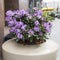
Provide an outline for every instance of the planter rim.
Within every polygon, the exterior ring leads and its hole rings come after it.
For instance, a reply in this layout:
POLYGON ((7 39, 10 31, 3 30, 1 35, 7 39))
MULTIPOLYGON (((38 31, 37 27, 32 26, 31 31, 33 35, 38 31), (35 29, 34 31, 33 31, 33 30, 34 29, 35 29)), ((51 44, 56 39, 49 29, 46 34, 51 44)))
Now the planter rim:
POLYGON ((46 42, 42 44, 38 45, 24 45, 16 43, 17 42, 13 39, 9 40, 4 43, 3 42, 2 49, 2 50, 8 53, 14 54, 17 55, 30 56, 43 55, 52 53, 57 52, 58 48, 58 44, 51 40, 46 40, 46 42))

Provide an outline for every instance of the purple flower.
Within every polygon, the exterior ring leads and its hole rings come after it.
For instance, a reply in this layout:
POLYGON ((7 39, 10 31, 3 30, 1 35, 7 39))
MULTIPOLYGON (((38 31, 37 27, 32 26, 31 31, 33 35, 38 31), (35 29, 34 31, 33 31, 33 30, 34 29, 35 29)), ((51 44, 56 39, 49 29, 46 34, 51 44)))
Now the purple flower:
POLYGON ((37 10, 37 15, 38 15, 42 16, 42 11, 40 9, 38 12, 37 10))
POLYGON ((13 27, 15 24, 13 20, 11 21, 9 21, 8 24, 9 27, 13 27))
POLYGON ((16 26, 17 23, 18 25, 18 23, 14 17, 13 20, 16 26))
POLYGON ((36 14, 35 12, 33 16, 37 16, 37 12, 36 14))
POLYGON ((48 22, 46 23, 45 21, 44 26, 47 32, 51 32, 51 28, 52 26, 50 22, 48 22))
POLYGON ((22 25, 23 27, 24 23, 20 21, 21 22, 17 22, 15 27, 17 28, 21 28, 22 25))
POLYGON ((9 16, 13 16, 14 15, 13 11, 10 10, 6 12, 6 15, 9 16))
POLYGON ((46 28, 47 27, 52 27, 52 24, 49 22, 44 22, 43 26, 46 28))
POLYGON ((46 28, 46 32, 50 33, 51 31, 51 29, 48 25, 46 28))
POLYGON ((40 25, 39 21, 35 21, 34 23, 36 26, 40 25))
POLYGON ((25 24, 26 25, 22 25, 21 29, 24 31, 26 31, 26 29, 27 25, 25 24))
POLYGON ((18 40, 19 39, 23 39, 23 35, 19 33, 17 35, 18 40))
POLYGON ((22 16, 27 15, 29 13, 27 12, 26 11, 22 9, 22 10, 19 11, 19 15, 22 16))
POLYGON ((42 18, 40 19, 43 21, 46 19, 42 18))
POLYGON ((50 29, 52 26, 51 22, 50 21, 49 24, 48 22, 50 29))
POLYGON ((27 18, 32 19, 32 16, 30 15, 27 16, 29 17, 27 18))
POLYGON ((23 32, 19 29, 16 29, 16 34, 21 33, 23 32))
POLYGON ((12 27, 12 29, 11 27, 9 31, 13 33, 17 32, 16 31, 15 27, 12 27))
POLYGON ((42 11, 40 10, 38 11, 36 11, 33 15, 33 16, 37 16, 38 19, 40 19, 42 15, 42 11))
POLYGON ((25 24, 21 21, 17 23, 20 25, 23 26, 25 24))
POLYGON ((16 11, 13 11, 15 15, 13 16, 16 18, 20 18, 21 16, 19 15, 21 15, 19 10, 14 10, 16 11))
POLYGON ((33 29, 35 30, 33 31, 39 32, 40 30, 39 26, 35 26, 33 29))
POLYGON ((28 34, 33 35, 34 35, 34 32, 31 28, 28 32, 28 34))
POLYGON ((44 27, 47 27, 48 25, 45 21, 43 24, 44 27))
POLYGON ((4 19, 8 22, 12 20, 12 17, 8 16, 4 19))
POLYGON ((14 14, 18 14, 19 10, 14 10, 14 12, 13 10, 14 14))
POLYGON ((37 18, 40 19, 41 19, 42 16, 41 15, 37 15, 37 18))
POLYGON ((17 14, 13 16, 15 16, 15 18, 18 18, 22 17, 18 14, 17 14))
POLYGON ((42 36, 43 34, 43 32, 40 32, 39 35, 42 36))

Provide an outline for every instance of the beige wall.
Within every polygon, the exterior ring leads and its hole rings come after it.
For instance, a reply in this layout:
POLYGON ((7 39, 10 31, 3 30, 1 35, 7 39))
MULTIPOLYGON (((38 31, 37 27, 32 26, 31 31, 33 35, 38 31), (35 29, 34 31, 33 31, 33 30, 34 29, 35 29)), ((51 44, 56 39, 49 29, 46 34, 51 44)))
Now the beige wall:
POLYGON ((4 29, 4 1, 2 0, 0 0, 0 54, 1 52, 1 46, 3 41, 4 29))
POLYGON ((19 9, 23 9, 27 10, 29 6, 29 0, 19 0, 19 9))

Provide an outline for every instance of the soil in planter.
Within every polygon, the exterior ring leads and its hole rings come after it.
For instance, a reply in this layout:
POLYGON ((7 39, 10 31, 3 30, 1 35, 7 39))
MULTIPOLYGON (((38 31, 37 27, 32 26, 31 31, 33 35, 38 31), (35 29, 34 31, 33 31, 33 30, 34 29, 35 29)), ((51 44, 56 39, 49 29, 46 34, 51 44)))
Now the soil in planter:
POLYGON ((45 42, 46 42, 46 40, 42 40, 38 39, 40 40, 33 40, 31 43, 30 40, 24 40, 26 41, 19 40, 18 43, 26 45, 34 45, 41 44, 45 42))

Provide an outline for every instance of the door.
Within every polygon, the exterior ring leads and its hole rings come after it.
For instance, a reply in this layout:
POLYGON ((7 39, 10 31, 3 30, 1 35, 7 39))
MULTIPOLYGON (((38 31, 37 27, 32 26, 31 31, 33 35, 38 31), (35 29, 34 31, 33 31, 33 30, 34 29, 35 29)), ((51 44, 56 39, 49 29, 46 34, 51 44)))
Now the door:
POLYGON ((19 9, 19 0, 4 0, 5 6, 5 11, 10 10, 15 10, 19 9))

